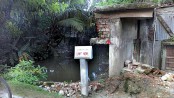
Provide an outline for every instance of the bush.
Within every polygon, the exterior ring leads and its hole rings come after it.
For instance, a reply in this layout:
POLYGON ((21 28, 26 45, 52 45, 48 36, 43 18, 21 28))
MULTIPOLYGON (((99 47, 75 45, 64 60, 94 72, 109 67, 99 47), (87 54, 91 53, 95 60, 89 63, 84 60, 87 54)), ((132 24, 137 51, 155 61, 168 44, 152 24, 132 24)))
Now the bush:
POLYGON ((33 65, 34 62, 30 60, 29 61, 21 60, 15 67, 11 68, 7 74, 5 76, 6 79, 8 79, 12 80, 26 83, 30 84, 34 84, 41 79, 46 79, 47 75, 46 76, 46 72, 43 71, 47 68, 43 67, 39 66, 39 65, 37 66, 33 65))

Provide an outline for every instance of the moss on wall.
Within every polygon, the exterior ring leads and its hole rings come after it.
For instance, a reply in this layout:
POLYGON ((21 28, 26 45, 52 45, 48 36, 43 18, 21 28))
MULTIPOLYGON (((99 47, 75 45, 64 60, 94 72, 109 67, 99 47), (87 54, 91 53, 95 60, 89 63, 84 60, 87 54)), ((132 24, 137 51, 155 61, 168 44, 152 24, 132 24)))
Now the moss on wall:
POLYGON ((95 12, 99 12, 112 11, 128 10, 131 9, 148 9, 157 7, 158 5, 154 3, 131 3, 127 4, 117 4, 105 6, 96 6, 95 8, 95 12))

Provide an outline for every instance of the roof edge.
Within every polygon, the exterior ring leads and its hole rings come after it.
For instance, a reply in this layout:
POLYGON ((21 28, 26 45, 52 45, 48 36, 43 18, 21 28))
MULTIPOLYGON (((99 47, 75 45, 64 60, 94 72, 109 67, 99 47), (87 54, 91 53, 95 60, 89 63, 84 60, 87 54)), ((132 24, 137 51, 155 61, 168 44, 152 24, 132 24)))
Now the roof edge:
POLYGON ((140 9, 138 10, 145 9, 152 9, 157 7, 160 5, 153 3, 131 3, 127 4, 118 4, 107 6, 97 6, 94 8, 94 12, 97 13, 107 12, 114 11, 118 11, 129 10, 140 9))

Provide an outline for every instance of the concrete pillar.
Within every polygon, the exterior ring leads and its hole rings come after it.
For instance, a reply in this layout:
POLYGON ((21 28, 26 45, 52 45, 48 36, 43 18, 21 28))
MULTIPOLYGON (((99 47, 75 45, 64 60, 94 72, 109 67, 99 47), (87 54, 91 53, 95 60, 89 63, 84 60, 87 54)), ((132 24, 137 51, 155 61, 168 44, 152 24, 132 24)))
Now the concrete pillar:
POLYGON ((87 96, 88 96, 88 64, 86 60, 87 59, 80 59, 80 67, 81 81, 81 94, 87 96))
POLYGON ((118 19, 112 19, 110 24, 111 30, 111 37, 110 35, 111 44, 109 46, 109 77, 116 76, 114 75, 119 75, 121 71, 122 67, 123 69, 124 64, 120 64, 123 63, 119 60, 122 59, 120 53, 121 42, 121 38, 122 26, 120 18, 116 18, 118 19))

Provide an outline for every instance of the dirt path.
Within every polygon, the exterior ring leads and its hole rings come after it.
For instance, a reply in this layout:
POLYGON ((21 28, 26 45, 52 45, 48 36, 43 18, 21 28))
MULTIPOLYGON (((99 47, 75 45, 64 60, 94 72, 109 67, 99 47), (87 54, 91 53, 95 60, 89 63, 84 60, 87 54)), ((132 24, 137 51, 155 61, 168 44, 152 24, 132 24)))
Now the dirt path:
MULTIPOLYGON (((0 98, 8 98, 8 93, 3 92, 5 91, 0 91, 0 98)), ((12 98, 24 98, 16 95, 13 95, 12 98)))

